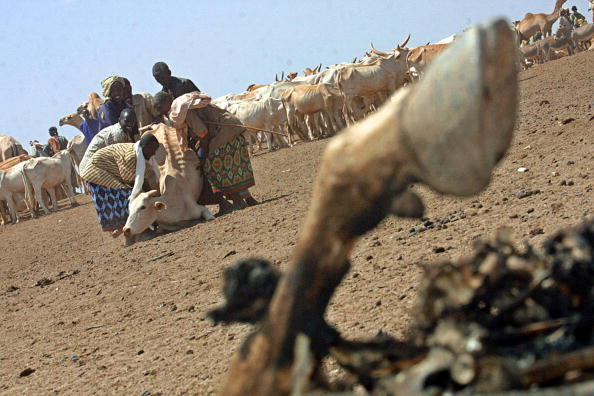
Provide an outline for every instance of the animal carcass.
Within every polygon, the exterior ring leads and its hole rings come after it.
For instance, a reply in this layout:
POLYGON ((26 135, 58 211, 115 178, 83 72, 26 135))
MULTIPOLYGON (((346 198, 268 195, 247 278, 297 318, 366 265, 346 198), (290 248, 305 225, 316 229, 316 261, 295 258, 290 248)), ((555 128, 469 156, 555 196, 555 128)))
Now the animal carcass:
POLYGON ((516 117, 518 86, 515 58, 516 51, 514 39, 506 21, 497 20, 485 26, 468 31, 437 59, 418 85, 400 90, 376 113, 342 132, 327 147, 314 185, 312 201, 304 223, 288 270, 281 278, 259 328, 249 336, 237 353, 228 374, 228 379, 220 394, 227 396, 281 396, 306 393, 306 386, 321 370, 320 363, 331 348, 341 341, 340 335, 324 319, 325 312, 335 289, 349 270, 349 256, 358 238, 373 228, 389 214, 419 217, 423 214, 421 199, 407 189, 412 180, 419 181, 444 194, 467 196, 478 193, 488 185, 493 170, 510 145, 516 117))

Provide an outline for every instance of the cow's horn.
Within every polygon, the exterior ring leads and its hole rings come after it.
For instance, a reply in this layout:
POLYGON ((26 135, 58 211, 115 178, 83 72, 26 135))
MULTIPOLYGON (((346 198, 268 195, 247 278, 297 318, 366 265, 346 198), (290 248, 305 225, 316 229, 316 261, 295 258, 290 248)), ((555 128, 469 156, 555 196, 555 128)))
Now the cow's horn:
POLYGON ((404 41, 404 42, 398 45, 398 50, 400 50, 404 48, 408 43, 411 37, 411 36, 410 32, 408 36, 404 41))
POLYGON ((276 72, 275 77, 275 81, 278 82, 279 80, 278 81, 278 76, 276 72))

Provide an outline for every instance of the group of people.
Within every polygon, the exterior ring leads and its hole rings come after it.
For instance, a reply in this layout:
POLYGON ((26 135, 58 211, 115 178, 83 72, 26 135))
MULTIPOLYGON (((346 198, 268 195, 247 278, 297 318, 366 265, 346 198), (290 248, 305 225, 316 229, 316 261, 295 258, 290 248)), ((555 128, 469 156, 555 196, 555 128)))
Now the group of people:
POLYGON ((191 80, 172 76, 170 69, 163 61, 153 65, 152 73, 156 81, 162 85, 162 90, 148 99, 133 94, 129 81, 123 77, 112 76, 101 81, 105 100, 99 106, 100 98, 91 98, 82 116, 84 121, 81 127, 89 145, 79 166, 80 175, 87 183, 103 230, 111 233, 114 238, 120 235, 128 217, 129 200, 142 191, 150 191, 143 173, 148 169, 146 162, 152 160, 160 144, 154 135, 150 133, 150 126, 162 122, 172 127, 182 148, 194 150, 204 174, 202 193, 197 203, 204 205, 219 205, 217 216, 258 204, 249 191, 255 182, 246 141, 242 134, 245 130, 238 119, 228 112, 210 104, 210 97, 202 93, 191 80), (150 122, 148 128, 139 128, 138 112, 142 112, 143 124, 150 122))

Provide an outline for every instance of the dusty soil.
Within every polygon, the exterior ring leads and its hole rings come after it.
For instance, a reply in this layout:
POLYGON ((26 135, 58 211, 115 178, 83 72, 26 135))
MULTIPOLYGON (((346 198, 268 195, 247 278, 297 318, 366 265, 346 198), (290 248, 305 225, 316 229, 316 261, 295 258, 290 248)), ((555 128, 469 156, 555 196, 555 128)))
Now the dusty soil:
MULTIPOLYGON (((311 187, 326 141, 321 141, 254 157, 253 162, 258 183, 252 192, 263 204, 206 223, 126 248, 100 231, 93 206, 86 197, 79 196, 80 208, 64 208, 57 213, 3 228, 0 255, 0 395, 54 394, 175 395, 214 395, 224 377, 231 357, 250 328, 246 326, 213 327, 203 314, 220 302, 221 271, 240 257, 263 256, 285 269, 310 198, 311 187)), ((491 186, 477 198, 463 200, 442 197, 421 188, 431 222, 390 219, 360 241, 355 251, 352 269, 334 297, 328 319, 350 338, 370 336, 380 329, 402 337, 410 323, 416 292, 422 273, 416 263, 441 261, 470 253, 473 239, 492 236, 499 227, 511 227, 517 240, 526 240, 539 246, 545 235, 592 214, 593 205, 594 125, 593 121, 594 51, 547 63, 522 73, 520 118, 511 151, 496 172, 491 186), (529 169, 526 173, 517 172, 522 166, 529 169)))

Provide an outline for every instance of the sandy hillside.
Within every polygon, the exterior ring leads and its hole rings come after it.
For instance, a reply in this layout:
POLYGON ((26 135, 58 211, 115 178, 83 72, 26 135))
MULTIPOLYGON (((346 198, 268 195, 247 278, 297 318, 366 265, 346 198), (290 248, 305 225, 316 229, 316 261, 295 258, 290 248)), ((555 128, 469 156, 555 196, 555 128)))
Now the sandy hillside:
MULTIPOLYGON (((231 356, 249 330, 246 326, 214 327, 202 315, 220 302, 221 271, 240 257, 263 256, 283 268, 288 261, 309 201, 312 182, 327 141, 320 141, 254 157, 253 162, 258 184, 252 192, 263 204, 128 248, 100 232, 93 206, 86 197, 78 196, 82 206, 3 228, 0 255, 0 395, 48 394, 183 395, 205 395, 215 393, 225 374, 231 356), (19 376, 26 368, 35 370, 29 376, 19 376)), ((428 211, 425 221, 388 220, 360 241, 353 257, 353 267, 332 301, 329 320, 350 338, 373 335, 379 328, 399 337, 406 331, 421 274, 415 263, 455 258, 468 253, 473 239, 492 235, 498 227, 512 227, 517 240, 526 240, 538 245, 548 233, 593 213, 594 147, 594 51, 540 65, 521 73, 521 109, 516 135, 510 153, 497 170, 492 184, 481 196, 465 200, 439 197, 427 190, 421 190, 428 211), (528 167, 528 173, 517 172, 519 167, 528 167)))

